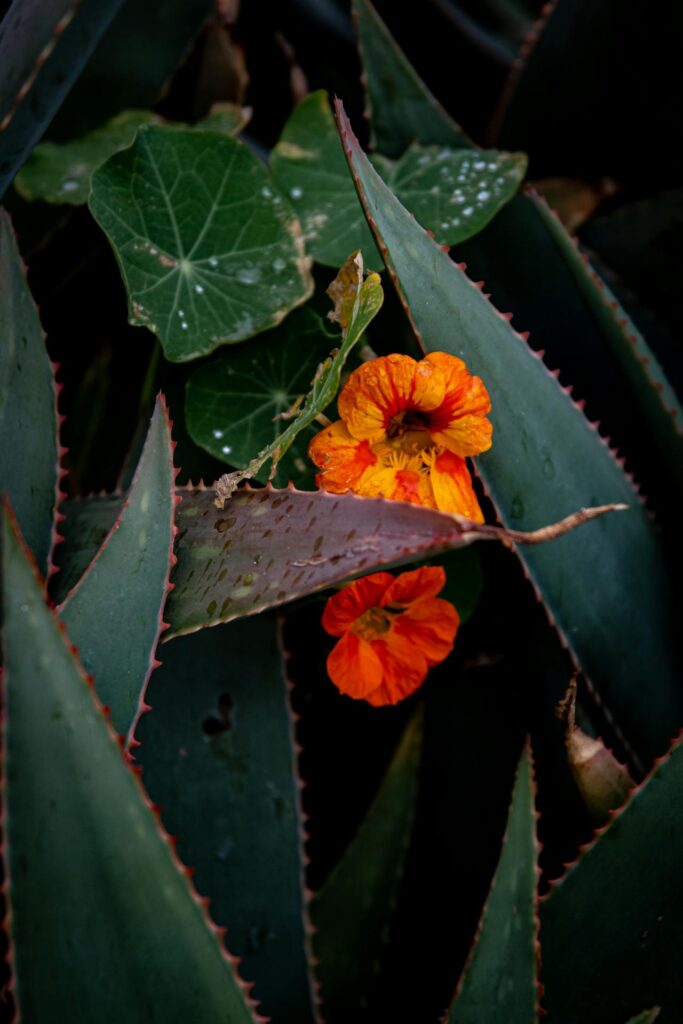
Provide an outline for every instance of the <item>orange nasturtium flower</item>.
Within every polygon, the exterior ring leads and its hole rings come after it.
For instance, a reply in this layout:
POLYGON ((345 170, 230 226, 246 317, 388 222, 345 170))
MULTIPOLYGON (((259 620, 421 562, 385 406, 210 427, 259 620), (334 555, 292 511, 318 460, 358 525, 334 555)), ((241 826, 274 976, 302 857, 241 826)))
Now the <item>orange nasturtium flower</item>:
POLYGON ((329 634, 340 638, 327 659, 328 674, 341 692, 355 699, 364 699, 374 706, 394 704, 410 695, 423 683, 429 668, 443 661, 451 651, 459 623, 458 613, 452 604, 437 597, 446 582, 445 570, 439 567, 425 567, 395 576, 387 572, 377 572, 353 582, 330 598, 323 613, 322 625, 329 634))
POLYGON ((404 500, 483 521, 464 458, 486 451, 491 445, 492 426, 487 417, 492 405, 483 380, 470 374, 462 360, 442 352, 433 352, 420 361, 398 353, 368 361, 352 372, 338 399, 339 419, 312 438, 308 454, 321 471, 316 478, 319 487, 337 494, 350 490, 359 495, 404 500))

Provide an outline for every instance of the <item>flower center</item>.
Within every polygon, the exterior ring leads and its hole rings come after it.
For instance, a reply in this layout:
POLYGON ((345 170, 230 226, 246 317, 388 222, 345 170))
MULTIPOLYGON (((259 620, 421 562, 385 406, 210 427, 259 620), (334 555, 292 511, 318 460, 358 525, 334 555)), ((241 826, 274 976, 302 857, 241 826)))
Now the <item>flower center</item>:
POLYGON ((387 609, 383 608, 373 607, 364 612, 353 624, 351 631, 365 640, 371 641, 376 639, 390 630, 395 612, 393 613, 387 609))
MULTIPOLYGON (((387 426, 387 438, 391 441, 401 440, 408 433, 412 434, 427 433, 431 422, 429 413, 416 408, 408 408, 398 413, 391 418, 387 426)), ((429 440, 427 436, 424 443, 428 444, 429 440)))

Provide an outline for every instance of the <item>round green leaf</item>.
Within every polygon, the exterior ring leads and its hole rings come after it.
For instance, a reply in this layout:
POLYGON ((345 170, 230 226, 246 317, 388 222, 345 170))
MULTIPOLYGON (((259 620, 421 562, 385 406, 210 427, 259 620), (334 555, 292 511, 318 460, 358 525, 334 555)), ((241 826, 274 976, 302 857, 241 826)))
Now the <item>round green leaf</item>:
POLYGON ((140 129, 133 145, 109 159, 93 176, 90 206, 93 215, 108 236, 119 261, 129 297, 129 319, 132 324, 147 326, 159 336, 168 359, 185 362, 211 351, 221 344, 240 341, 279 323, 291 309, 310 296, 312 285, 298 222, 288 204, 278 195, 260 162, 238 140, 217 134, 149 125, 140 129))
MULTIPOLYGON (((254 456, 286 428, 289 421, 275 418, 290 409, 297 398, 307 393, 318 367, 339 338, 327 332, 321 319, 308 308, 296 312, 280 327, 247 346, 223 352, 215 359, 194 371, 188 381, 186 395, 186 424, 192 439, 215 457, 239 468, 245 467, 254 456)), ((321 427, 314 425, 300 434, 281 463, 275 481, 283 486, 291 479, 298 483, 312 480, 312 465, 306 455, 308 442, 321 427)), ((268 477, 268 467, 264 466, 256 478, 265 481, 268 477)))

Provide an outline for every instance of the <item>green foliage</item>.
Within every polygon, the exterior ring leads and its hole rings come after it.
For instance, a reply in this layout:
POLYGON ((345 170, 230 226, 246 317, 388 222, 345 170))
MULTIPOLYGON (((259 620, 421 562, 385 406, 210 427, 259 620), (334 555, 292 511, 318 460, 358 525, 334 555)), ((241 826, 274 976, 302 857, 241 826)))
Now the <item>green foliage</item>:
POLYGON ((274 190, 258 160, 239 141, 213 133, 145 125, 138 133, 132 146, 110 158, 93 176, 90 209, 111 241, 121 265, 129 295, 129 319, 132 324, 149 326, 159 337, 170 360, 185 361, 207 353, 224 343, 240 341, 280 322, 289 311, 308 297, 312 288, 298 223, 286 201, 274 190))
POLYGON ((39 318, 29 289, 8 216, 3 210, 0 214, 0 277, 2 281, 0 292, 0 428, 3 434, 0 449, 0 480, 15 509, 18 520, 43 576, 47 572, 53 537, 53 521, 59 476, 58 457, 56 392, 52 368, 46 352, 39 318))
POLYGON ((39 1022, 63 1018, 85 1024, 95 1019, 149 1020, 149 1006, 166 1020, 250 1022, 253 1018, 231 966, 156 821, 138 781, 126 761, 59 622, 46 605, 38 581, 5 510, 3 514, 4 704, 5 799, 7 807, 13 964, 23 1017, 39 1022), (111 921, 125 922, 125 942, 111 921))

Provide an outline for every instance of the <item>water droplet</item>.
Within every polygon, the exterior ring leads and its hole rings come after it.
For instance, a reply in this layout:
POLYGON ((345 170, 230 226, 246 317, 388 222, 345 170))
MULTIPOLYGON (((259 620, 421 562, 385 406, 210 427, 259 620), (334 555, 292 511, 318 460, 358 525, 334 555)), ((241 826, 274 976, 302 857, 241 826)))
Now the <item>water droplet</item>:
POLYGON ((493 171, 497 170, 497 164, 496 162, 492 162, 488 164, 488 169, 489 171, 493 171))
POLYGON ((182 309, 178 309, 177 311, 177 315, 181 318, 185 315, 183 310, 182 309))
POLYGON ((515 496, 512 501, 511 506, 511 518, 515 519, 519 519, 523 517, 525 510, 522 500, 519 496, 515 496))
POLYGON ((261 195, 265 198, 271 198, 272 196, 272 192, 270 188, 266 186, 264 186, 261 190, 261 195))
POLYGON ((462 212, 464 217, 471 217, 474 212, 474 208, 470 206, 465 208, 464 208, 462 212))
POLYGON ((430 158, 428 154, 424 154, 419 157, 417 162, 419 166, 424 166, 429 163, 430 158))
POLYGON ((181 324, 181 329, 186 330, 188 329, 188 324, 186 321, 182 321, 181 324))
POLYGON ((237 272, 237 278, 242 284, 249 285, 258 283, 261 278, 261 269, 257 266, 250 267, 242 267, 237 272))
POLYGON ((487 162, 479 160, 481 161, 477 161, 473 164, 473 168, 478 171, 481 171, 486 169, 486 163, 487 162))
POLYGON ((62 183, 61 191, 68 193, 78 190, 79 184, 77 181, 71 180, 67 180, 62 183))
POLYGON ((158 250, 154 247, 150 247, 149 250, 150 255, 155 256, 158 254, 158 250))
POLYGON ((490 198, 490 192, 486 190, 481 190, 477 195, 477 200, 483 202, 490 198))
POLYGON ((218 259, 214 257, 210 257, 208 263, 209 261, 210 266, 215 267, 213 268, 218 267, 218 259))
POLYGON ((291 198, 296 199, 300 199, 303 195, 303 190, 299 187, 295 186, 290 189, 290 194, 291 198))
MULTIPOLYGON (((232 450, 231 446, 227 445, 223 445, 221 450, 224 455, 228 455, 230 454, 232 450)), ((222 437, 222 433, 221 431, 221 435, 222 437)), ((213 433, 216 434, 216 432, 213 433)))
POLYGON ((199 284, 195 284, 195 292, 198 294, 203 294, 204 290, 203 286, 199 284))
POLYGON ((461 221, 460 222, 460 218, 454 217, 451 221, 452 226, 456 227, 460 225, 461 221))
POLYGON ((215 429, 214 428, 213 433, 214 438, 219 439, 223 438, 223 430, 219 429, 215 429))
POLYGON ((448 221, 441 222, 441 226, 442 230, 446 230, 448 229, 450 225, 448 221))
POLYGON ((286 266, 286 261, 279 257, 274 260, 272 265, 274 270, 277 272, 284 270, 286 266))

